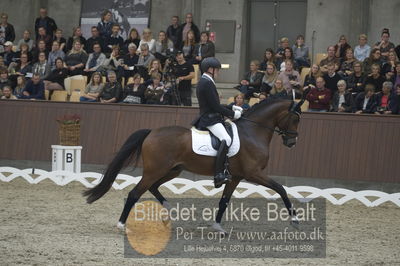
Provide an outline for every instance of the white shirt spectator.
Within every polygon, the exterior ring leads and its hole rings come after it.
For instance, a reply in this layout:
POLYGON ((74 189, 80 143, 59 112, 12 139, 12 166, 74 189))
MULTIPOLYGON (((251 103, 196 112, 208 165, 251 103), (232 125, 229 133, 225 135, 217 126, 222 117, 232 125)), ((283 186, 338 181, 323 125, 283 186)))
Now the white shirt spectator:
POLYGON ((371 48, 368 44, 366 44, 362 47, 359 45, 356 46, 354 50, 354 56, 358 61, 362 62, 367 58, 368 58, 370 54, 371 48))

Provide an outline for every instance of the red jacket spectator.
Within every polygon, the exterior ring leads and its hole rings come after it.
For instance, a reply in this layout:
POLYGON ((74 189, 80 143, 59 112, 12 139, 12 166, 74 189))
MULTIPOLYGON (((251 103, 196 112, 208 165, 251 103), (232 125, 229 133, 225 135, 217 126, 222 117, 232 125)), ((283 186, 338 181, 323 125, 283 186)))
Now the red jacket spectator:
POLYGON ((324 112, 329 110, 330 106, 330 102, 332 95, 330 90, 326 88, 325 87, 325 82, 323 78, 322 77, 318 77, 316 81, 317 88, 312 88, 310 92, 308 93, 306 98, 309 102, 309 111, 324 112))

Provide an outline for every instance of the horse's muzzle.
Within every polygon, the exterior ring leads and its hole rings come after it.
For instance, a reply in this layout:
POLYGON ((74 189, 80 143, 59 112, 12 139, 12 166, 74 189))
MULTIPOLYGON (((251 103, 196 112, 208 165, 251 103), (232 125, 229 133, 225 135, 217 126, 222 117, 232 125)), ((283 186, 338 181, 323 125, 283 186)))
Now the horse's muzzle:
POLYGON ((289 148, 291 148, 295 146, 297 142, 297 137, 290 137, 292 138, 286 137, 284 135, 283 140, 283 144, 289 148))

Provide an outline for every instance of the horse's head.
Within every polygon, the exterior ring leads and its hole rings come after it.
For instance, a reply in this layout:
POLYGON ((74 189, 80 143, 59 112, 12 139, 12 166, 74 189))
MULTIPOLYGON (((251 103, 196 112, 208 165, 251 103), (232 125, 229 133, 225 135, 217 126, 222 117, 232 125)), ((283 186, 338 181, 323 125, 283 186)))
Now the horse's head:
POLYGON ((300 120, 301 109, 301 105, 305 102, 302 99, 299 103, 294 102, 293 101, 288 110, 285 111, 283 116, 277 121, 277 127, 278 127, 280 131, 280 135, 282 136, 283 142, 284 145, 290 148, 294 147, 296 144, 298 135, 298 131, 297 131, 300 120))

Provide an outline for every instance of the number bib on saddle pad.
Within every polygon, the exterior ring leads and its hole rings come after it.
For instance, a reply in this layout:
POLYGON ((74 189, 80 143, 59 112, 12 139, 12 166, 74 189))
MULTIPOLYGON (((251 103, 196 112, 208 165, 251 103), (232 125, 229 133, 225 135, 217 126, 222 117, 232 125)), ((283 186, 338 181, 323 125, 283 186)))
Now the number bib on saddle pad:
MULTIPOLYGON (((199 130, 194 127, 191 128, 192 136, 192 148, 193 152, 200 155, 211 156, 217 156, 217 150, 213 148, 212 144, 211 135, 209 131, 205 131, 199 130)), ((236 124, 229 120, 225 122, 227 122, 231 125, 233 134, 232 140, 232 144, 229 149, 227 156, 231 157, 237 154, 240 148, 240 142, 237 129, 236 124)))

